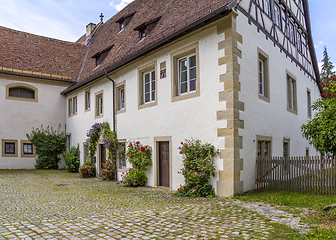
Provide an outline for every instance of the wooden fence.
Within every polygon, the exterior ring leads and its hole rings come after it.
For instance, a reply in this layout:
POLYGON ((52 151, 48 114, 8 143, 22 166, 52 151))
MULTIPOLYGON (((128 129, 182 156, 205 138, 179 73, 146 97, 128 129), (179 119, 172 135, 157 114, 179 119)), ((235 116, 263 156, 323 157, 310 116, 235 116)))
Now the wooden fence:
POLYGON ((335 169, 336 163, 336 158, 316 157, 293 157, 289 158, 277 157, 271 157, 267 158, 257 158, 256 165, 256 189, 269 189, 293 191, 297 192, 330 195, 336 194, 336 173, 335 169))

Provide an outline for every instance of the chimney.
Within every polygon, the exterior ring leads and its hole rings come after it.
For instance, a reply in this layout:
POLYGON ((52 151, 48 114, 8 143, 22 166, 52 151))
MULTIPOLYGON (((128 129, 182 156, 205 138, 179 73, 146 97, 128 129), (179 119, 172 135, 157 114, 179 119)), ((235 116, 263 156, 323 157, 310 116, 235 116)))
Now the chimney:
POLYGON ((96 26, 97 25, 93 23, 89 23, 86 27, 86 37, 88 37, 92 32, 96 26))

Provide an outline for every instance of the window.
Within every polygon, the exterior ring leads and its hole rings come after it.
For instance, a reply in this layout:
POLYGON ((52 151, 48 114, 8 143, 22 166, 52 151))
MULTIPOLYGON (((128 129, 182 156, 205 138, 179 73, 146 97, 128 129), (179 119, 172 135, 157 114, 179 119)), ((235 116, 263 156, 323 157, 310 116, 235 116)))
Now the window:
POLYGON ((290 140, 288 139, 283 139, 283 157, 285 158, 289 158, 290 156, 290 140))
POLYGON ((71 116, 76 115, 77 113, 78 104, 77 103, 77 96, 75 96, 68 99, 68 115, 71 116))
POLYGON ((117 154, 118 169, 126 169, 126 163, 125 152, 126 146, 125 148, 126 142, 119 142, 118 145, 118 156, 117 154))
POLYGON ((151 31, 153 30, 160 19, 162 17, 158 17, 160 18, 157 18, 143 24, 142 24, 134 29, 135 30, 139 31, 139 36, 140 40, 144 39, 150 32, 151 31))
POLYGON ((8 140, 2 139, 2 157, 18 157, 18 141, 16 140, 8 140))
POLYGON ((200 96, 200 91, 199 68, 199 62, 198 55, 199 57, 198 43, 194 44, 186 47, 180 50, 176 51, 171 54, 172 70, 172 102, 177 101, 189 98, 200 96))
POLYGON ((287 74, 287 110, 293 113, 297 114, 297 104, 296 83, 296 79, 292 76, 289 74, 287 74))
POLYGON ((117 20, 116 22, 119 23, 119 28, 121 32, 131 20, 135 13, 135 12, 132 13, 127 15, 117 20))
POLYGON ((270 17, 271 17, 271 5, 270 0, 264 0, 264 10, 266 14, 270 17))
POLYGON ((35 152, 35 148, 30 141, 26 140, 21 140, 21 157, 25 157, 34 158, 36 156, 35 152))
POLYGON ((139 89, 138 87, 139 93, 139 109, 150 107, 157 105, 157 86, 156 82, 157 76, 156 77, 157 71, 157 63, 158 62, 154 61, 150 63, 147 63, 149 64, 143 66, 138 69, 138 83, 139 89))
POLYGON ((88 91, 85 91, 85 111, 89 111, 91 108, 91 99, 90 90, 86 90, 88 91))
POLYGON ((105 59, 109 53, 113 46, 111 46, 102 51, 92 56, 92 58, 95 58, 96 67, 98 67, 105 59))
POLYGON ((275 23, 281 30, 281 12, 280 7, 276 4, 274 4, 274 17, 275 23))
POLYGON ((312 116, 311 101, 311 92, 308 88, 307 90, 307 112, 308 118, 311 118, 312 116))
POLYGON ((196 56, 197 55, 193 54, 178 60, 179 66, 178 64, 179 84, 179 95, 181 95, 187 93, 195 92, 196 90, 196 56))
POLYGON ((258 48, 258 85, 259 99, 269 102, 270 102, 269 86, 268 69, 268 55, 258 48))
POLYGON ((96 118, 99 117, 103 117, 103 92, 101 91, 97 93, 96 94, 96 118))
POLYGON ((289 35, 290 43, 291 41, 294 45, 295 43, 295 39, 294 26, 292 22, 289 22, 289 35))
POLYGON ((271 147, 272 139, 271 137, 263 136, 257 136, 257 157, 260 158, 265 158, 270 157, 272 156, 271 151, 271 147))
POLYGON ((10 84, 6 86, 6 99, 14 100, 29 101, 37 102, 38 101, 37 94, 37 88, 34 87, 30 85, 22 83, 13 83, 15 84, 10 84))
POLYGON ((297 31, 296 34, 297 43, 297 47, 299 52, 302 52, 302 42, 301 35, 299 31, 297 31))
POLYGON ((122 82, 117 84, 116 89, 116 101, 117 107, 116 105, 117 110, 117 114, 120 113, 125 112, 125 85, 126 81, 124 81, 122 82))
POLYGON ((144 104, 148 103, 156 101, 155 100, 155 71, 151 71, 143 74, 143 102, 144 104))

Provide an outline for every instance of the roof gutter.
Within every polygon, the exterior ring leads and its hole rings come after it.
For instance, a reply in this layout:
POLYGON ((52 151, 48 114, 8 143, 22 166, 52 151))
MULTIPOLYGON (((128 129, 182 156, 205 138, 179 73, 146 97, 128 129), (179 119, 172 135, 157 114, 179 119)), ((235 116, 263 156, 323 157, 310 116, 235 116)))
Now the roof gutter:
POLYGON ((232 8, 236 6, 238 0, 236 0, 212 12, 208 15, 198 20, 182 29, 178 31, 145 48, 136 53, 117 63, 95 74, 88 78, 84 81, 73 85, 61 92, 62 95, 65 95, 99 78, 104 76, 106 71, 109 73, 116 70, 121 67, 159 48, 183 36, 203 27, 222 18, 226 16, 230 13, 232 8))
POLYGON ((320 74, 318 66, 316 54, 313 41, 311 29, 310 18, 309 9, 308 0, 303 0, 303 4, 304 12, 306 13, 306 17, 305 19, 308 35, 308 43, 313 66, 316 77, 316 82, 320 91, 320 95, 321 94, 324 92, 322 87, 321 82, 320 74))

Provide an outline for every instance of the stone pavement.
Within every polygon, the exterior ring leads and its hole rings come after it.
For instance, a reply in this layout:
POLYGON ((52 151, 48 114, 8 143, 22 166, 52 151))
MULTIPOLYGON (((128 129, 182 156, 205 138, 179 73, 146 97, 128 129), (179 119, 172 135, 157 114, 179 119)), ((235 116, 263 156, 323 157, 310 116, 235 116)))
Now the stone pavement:
MULTIPOLYGON (((92 179, 81 179, 78 174, 70 174, 63 171, 10 171, 0 170, 0 239, 125 239, 263 239, 267 239, 275 230, 272 225, 257 213, 243 207, 258 211, 257 207, 252 208, 239 201, 217 198, 211 199, 181 198, 175 197, 166 191, 152 188, 126 188, 116 183, 92 179)), ((291 216, 283 212, 285 218, 290 222, 296 220, 291 216)))

